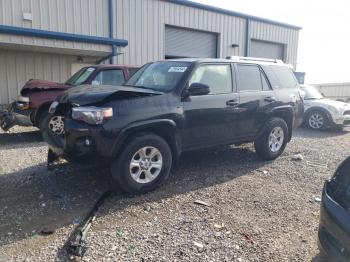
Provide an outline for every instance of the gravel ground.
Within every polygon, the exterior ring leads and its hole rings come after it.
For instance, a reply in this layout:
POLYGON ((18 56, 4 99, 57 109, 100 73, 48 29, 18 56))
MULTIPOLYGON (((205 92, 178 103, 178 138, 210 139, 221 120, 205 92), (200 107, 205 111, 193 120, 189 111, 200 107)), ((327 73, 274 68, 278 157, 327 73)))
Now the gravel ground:
MULTIPOLYGON (((86 243, 88 248, 82 260, 87 261, 325 261, 317 249, 317 232, 319 216, 319 203, 316 199, 321 196, 323 181, 331 175, 339 163, 349 155, 350 141, 350 132, 315 132, 303 129, 298 129, 283 155, 273 162, 262 161, 257 158, 251 145, 236 148, 226 147, 214 150, 201 151, 184 155, 179 166, 161 188, 151 193, 135 197, 119 193, 107 200, 89 232, 86 243), (299 153, 305 158, 301 161, 291 161, 292 156, 299 153), (206 201, 210 206, 194 204, 196 200, 206 201)), ((65 243, 76 225, 89 211, 101 194, 110 188, 111 181, 108 166, 74 166, 64 162, 59 163, 53 171, 46 171, 46 159, 47 149, 38 132, 30 128, 14 128, 11 133, 0 133, 0 261, 65 261, 70 260, 64 249, 65 243), (49 235, 41 235, 40 231, 54 231, 49 235)))

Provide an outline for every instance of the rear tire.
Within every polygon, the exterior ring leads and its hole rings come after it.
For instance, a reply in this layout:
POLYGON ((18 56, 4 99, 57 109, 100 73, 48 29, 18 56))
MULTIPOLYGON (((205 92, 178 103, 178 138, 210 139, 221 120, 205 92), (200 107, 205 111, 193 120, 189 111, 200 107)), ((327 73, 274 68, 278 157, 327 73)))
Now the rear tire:
POLYGON ((169 176, 172 164, 172 152, 167 142, 162 138, 158 136, 150 134, 140 135, 132 138, 122 150, 120 156, 111 164, 111 173, 113 178, 122 190, 132 194, 139 194, 154 190, 156 188, 169 176))
POLYGON ((260 157, 266 160, 273 160, 282 154, 287 144, 288 138, 288 127, 285 121, 280 118, 274 117, 269 120, 266 124, 262 132, 259 136, 255 141, 254 144, 256 152, 260 157))

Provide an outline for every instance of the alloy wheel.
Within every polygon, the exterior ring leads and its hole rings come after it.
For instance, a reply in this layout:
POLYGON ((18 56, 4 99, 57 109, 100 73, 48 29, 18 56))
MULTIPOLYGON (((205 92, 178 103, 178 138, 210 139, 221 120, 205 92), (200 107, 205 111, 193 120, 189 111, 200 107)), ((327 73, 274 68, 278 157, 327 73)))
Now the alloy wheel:
POLYGON ((64 118, 61 116, 53 116, 50 120, 48 126, 52 132, 58 135, 60 135, 64 134, 64 118))
POLYGON ((311 114, 309 118, 309 121, 308 121, 311 128, 315 129, 319 129, 323 128, 324 124, 324 119, 323 115, 317 112, 312 114, 311 114))
POLYGON ((274 128, 273 128, 269 136, 269 140, 268 142, 270 150, 274 153, 278 152, 281 148, 283 146, 284 138, 284 131, 282 127, 278 126, 274 128))
POLYGON ((134 181, 138 183, 144 184, 149 183, 153 181, 157 178, 161 171, 163 164, 163 160, 161 152, 157 148, 149 146, 147 146, 138 150, 133 156, 130 163, 130 174, 134 181))

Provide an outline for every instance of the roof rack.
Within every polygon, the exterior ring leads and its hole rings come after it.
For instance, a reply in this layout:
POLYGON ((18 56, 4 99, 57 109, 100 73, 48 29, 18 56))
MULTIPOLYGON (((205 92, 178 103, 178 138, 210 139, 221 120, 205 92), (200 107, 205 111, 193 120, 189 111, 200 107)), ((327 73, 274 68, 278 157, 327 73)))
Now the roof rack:
POLYGON ((263 58, 249 57, 233 56, 229 56, 225 58, 228 59, 236 61, 250 61, 267 62, 279 64, 283 64, 285 63, 281 60, 277 59, 269 59, 263 58))

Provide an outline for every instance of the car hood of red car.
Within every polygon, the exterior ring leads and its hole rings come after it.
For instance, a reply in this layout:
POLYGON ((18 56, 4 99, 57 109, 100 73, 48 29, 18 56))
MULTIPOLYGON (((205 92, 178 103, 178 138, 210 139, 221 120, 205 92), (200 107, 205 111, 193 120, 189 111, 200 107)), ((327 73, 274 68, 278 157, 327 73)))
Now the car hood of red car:
POLYGON ((50 90, 65 90, 72 86, 69 85, 45 80, 31 79, 30 80, 26 82, 21 91, 21 94, 24 95, 33 91, 50 90))

